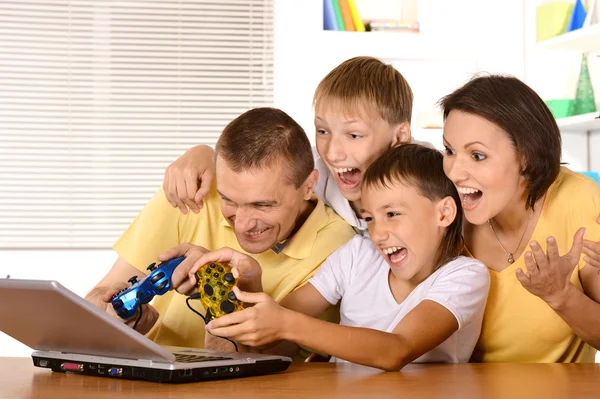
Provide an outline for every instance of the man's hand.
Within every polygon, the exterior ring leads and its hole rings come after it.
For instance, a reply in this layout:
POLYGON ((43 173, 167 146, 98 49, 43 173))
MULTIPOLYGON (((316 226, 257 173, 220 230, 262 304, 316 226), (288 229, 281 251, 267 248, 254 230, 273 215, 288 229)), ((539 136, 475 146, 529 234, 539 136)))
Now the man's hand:
POLYGON ((183 214, 187 213, 188 206, 193 212, 198 213, 203 205, 202 199, 210 190, 211 185, 214 178, 214 160, 213 162, 214 151, 210 146, 200 145, 189 149, 179 158, 167 167, 164 177, 163 188, 167 199, 173 207, 178 207, 183 214))
POLYGON ((525 262, 527 271, 523 272, 520 268, 516 272, 516 276, 526 290, 539 297, 552 306, 556 306, 562 302, 571 287, 570 278, 573 271, 579 261, 583 246, 583 236, 585 232, 585 228, 581 228, 575 233, 573 244, 571 249, 566 255, 560 256, 556 240, 552 237, 548 237, 547 242, 547 255, 536 241, 532 241, 530 245, 532 251, 525 254, 525 262))
POLYGON ((241 291, 235 286, 233 290, 237 298, 245 303, 252 303, 254 306, 220 317, 209 322, 206 326, 207 333, 221 337, 225 337, 246 345, 254 347, 261 346, 283 339, 283 331, 285 327, 284 317, 286 312, 291 312, 283 308, 278 304, 271 297, 264 293, 250 293, 241 291))
MULTIPOLYGON (((107 287, 100 286, 93 289, 86 297, 87 300, 107 313, 111 316, 120 321, 133 328, 140 314, 139 315, 140 310, 138 309, 133 317, 125 320, 117 315, 111 303, 113 295, 120 291, 129 287, 129 284, 125 283, 116 283, 107 287)), ((148 304, 146 304, 141 306, 141 316, 137 324, 135 330, 144 335, 148 333, 154 325, 158 319, 159 315, 155 308, 148 304)))
POLYGON ((188 243, 183 243, 158 255, 158 259, 162 262, 176 257, 185 256, 185 258, 175 269, 171 277, 171 287, 181 294, 190 295, 195 292, 197 283, 195 275, 191 278, 187 277, 192 275, 190 271, 201 257, 209 251, 206 248, 188 243))
POLYGON ((189 271, 189 278, 191 282, 196 280, 195 273, 199 268, 208 263, 215 262, 228 263, 232 268, 232 274, 238 281, 237 285, 241 290, 251 292, 262 292, 262 270, 256 259, 227 247, 210 252, 207 252, 197 259, 194 265, 189 271))

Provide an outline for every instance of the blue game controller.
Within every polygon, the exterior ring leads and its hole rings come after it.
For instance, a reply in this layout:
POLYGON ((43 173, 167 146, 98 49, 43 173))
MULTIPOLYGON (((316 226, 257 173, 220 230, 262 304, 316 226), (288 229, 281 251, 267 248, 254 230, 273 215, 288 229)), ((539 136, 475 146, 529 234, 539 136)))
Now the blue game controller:
POLYGON ((131 286, 118 292, 113 295, 111 303, 118 316, 124 319, 128 319, 134 316, 141 305, 149 303, 155 295, 162 295, 169 291, 171 287, 171 277, 174 270, 186 257, 177 257, 157 265, 153 263, 146 268, 152 272, 139 282, 136 275, 128 280, 131 284, 131 286))

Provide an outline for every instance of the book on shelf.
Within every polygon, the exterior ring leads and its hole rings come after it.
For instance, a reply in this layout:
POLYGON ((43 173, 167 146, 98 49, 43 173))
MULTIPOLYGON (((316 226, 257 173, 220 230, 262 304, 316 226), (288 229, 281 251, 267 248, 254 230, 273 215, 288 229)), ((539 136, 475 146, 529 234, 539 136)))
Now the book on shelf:
POLYGON ((337 21, 335 13, 333 6, 332 0, 324 0, 324 27, 323 25, 324 30, 328 30, 337 31, 338 29, 337 21))
POLYGON ((365 27, 362 20, 361 19, 359 14, 354 0, 347 0, 348 5, 350 9, 351 14, 354 24, 355 30, 359 32, 363 32, 365 31, 365 27))
POLYGON ((341 31, 346 31, 339 4, 339 0, 329 0, 332 2, 335 15, 337 23, 338 30, 341 31))
POLYGON ((398 19, 370 19, 364 22, 359 13, 355 0, 323 0, 323 30, 352 31, 364 32, 367 31, 385 31, 408 32, 419 32, 419 22, 409 22, 398 19))
POLYGON ((340 11, 344 25, 346 31, 356 31, 351 14, 349 5, 348 4, 347 0, 338 0, 340 11))
POLYGON ((323 26, 325 30, 350 31, 355 31, 364 32, 365 28, 364 24, 360 17, 354 0, 323 0, 324 20, 323 26))

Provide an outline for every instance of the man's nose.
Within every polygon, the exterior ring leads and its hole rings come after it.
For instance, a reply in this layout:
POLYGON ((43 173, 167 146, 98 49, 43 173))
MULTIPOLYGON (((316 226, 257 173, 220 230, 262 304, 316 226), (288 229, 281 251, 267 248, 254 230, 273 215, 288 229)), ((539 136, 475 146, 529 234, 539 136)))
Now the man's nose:
POLYGON ((251 230, 257 225, 256 219, 254 214, 254 210, 246 208, 238 208, 235 215, 235 223, 234 223, 236 231, 243 233, 251 230))

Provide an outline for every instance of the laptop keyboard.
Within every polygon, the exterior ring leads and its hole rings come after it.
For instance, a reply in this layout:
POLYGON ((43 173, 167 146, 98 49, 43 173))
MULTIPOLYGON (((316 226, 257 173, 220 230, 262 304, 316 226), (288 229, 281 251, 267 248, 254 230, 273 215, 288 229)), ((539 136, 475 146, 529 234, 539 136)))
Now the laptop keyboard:
POLYGON ((225 357, 205 355, 201 355, 193 354, 195 355, 187 354, 181 354, 175 353, 177 363, 178 362, 186 363, 203 362, 209 361, 226 360, 231 360, 231 357, 225 357))

